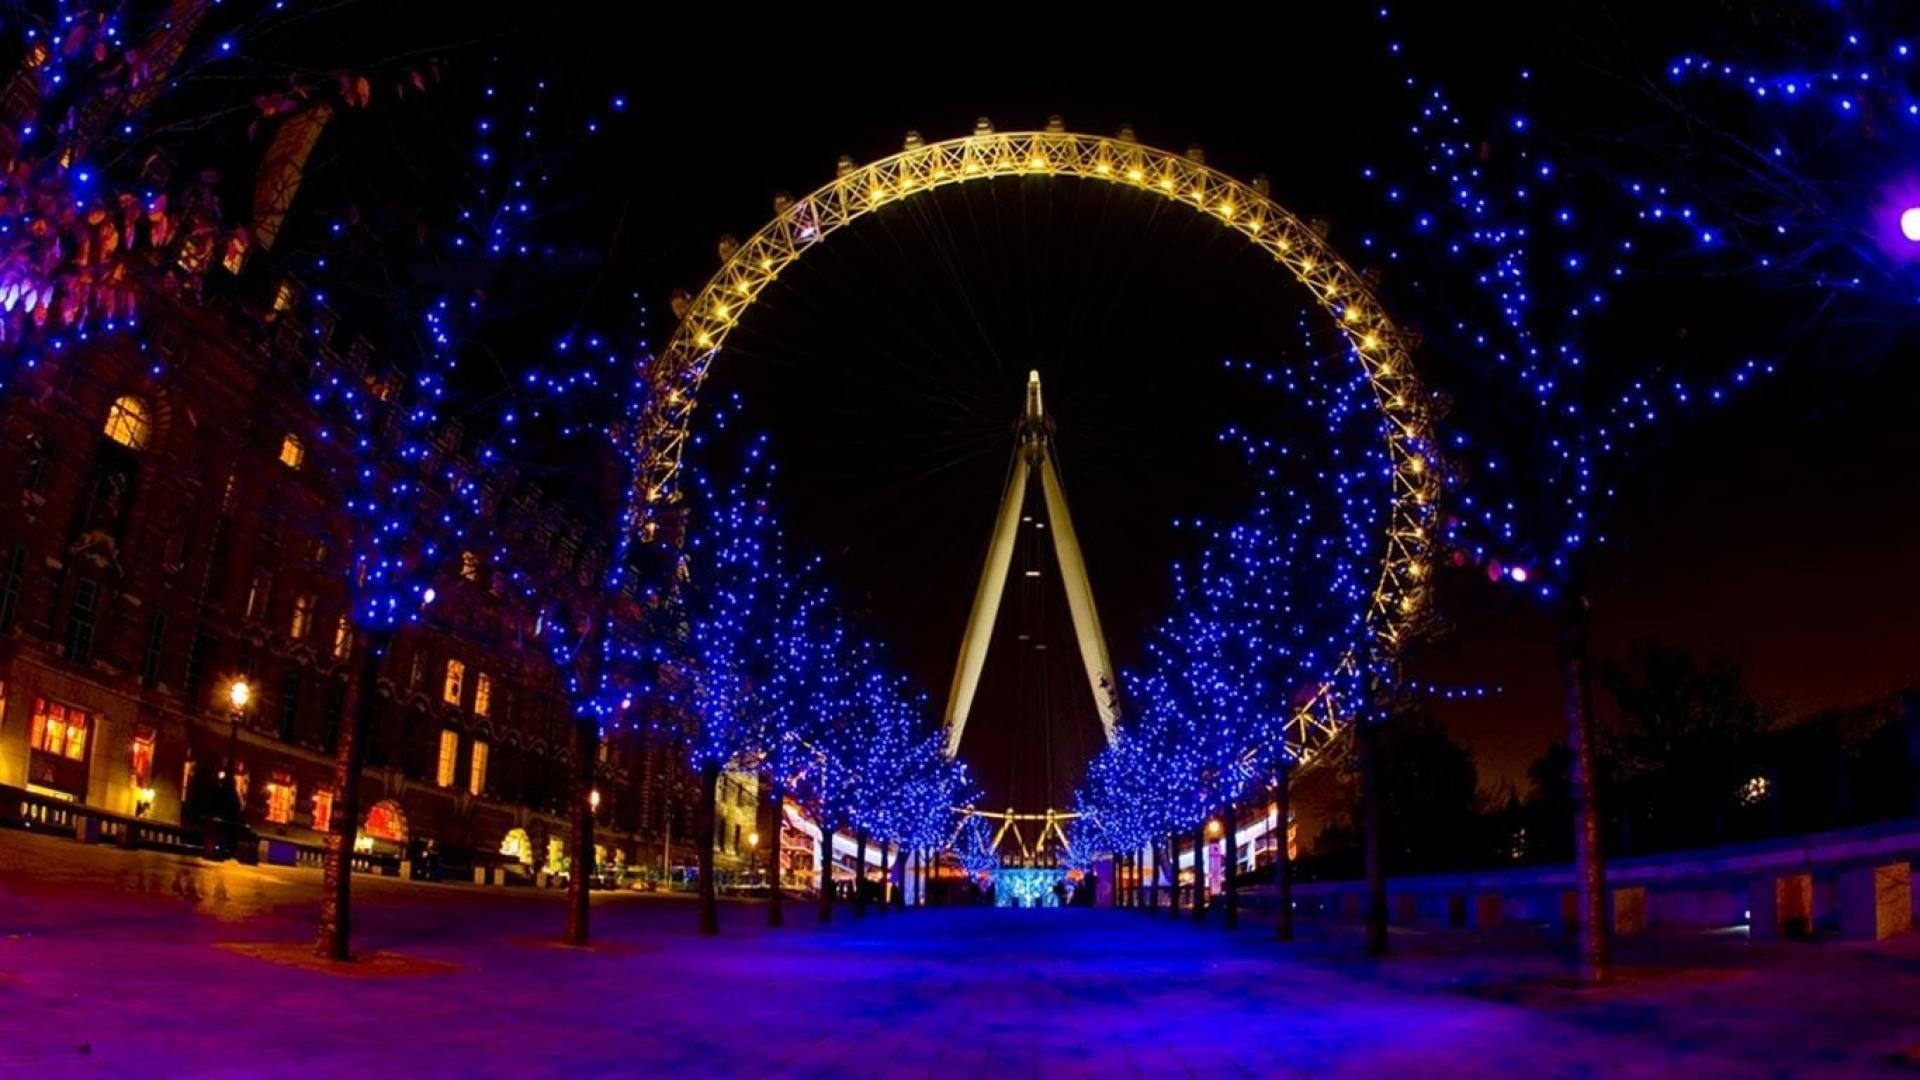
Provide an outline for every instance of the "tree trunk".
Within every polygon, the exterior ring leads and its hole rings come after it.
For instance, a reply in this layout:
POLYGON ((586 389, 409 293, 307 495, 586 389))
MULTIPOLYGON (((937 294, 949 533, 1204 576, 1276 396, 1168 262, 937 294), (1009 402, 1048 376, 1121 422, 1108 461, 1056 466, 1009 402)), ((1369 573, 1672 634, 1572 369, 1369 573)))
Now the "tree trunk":
POLYGON ((1600 984, 1610 977, 1610 936, 1607 921, 1607 893, 1602 835, 1602 816, 1596 775, 1594 718, 1589 660, 1589 615, 1587 598, 1581 590, 1571 590, 1563 612, 1562 653, 1564 707, 1571 758, 1571 789, 1574 818, 1575 866, 1578 889, 1577 928, 1577 975, 1582 983, 1600 984))
POLYGON ((1277 834, 1276 855, 1274 865, 1277 909, 1276 918, 1276 940, 1291 941, 1294 935, 1293 921, 1292 884, 1289 843, 1290 831, 1290 768, 1283 767, 1279 773, 1275 795, 1277 834))
POLYGON ((1384 820, 1379 760, 1380 724, 1362 719, 1358 732, 1361 769, 1365 863, 1365 955, 1372 957, 1385 956, 1388 950, 1386 885, 1384 865, 1384 820))
POLYGON ((1157 841, 1151 841, 1148 846, 1149 869, 1147 907, 1149 915, 1159 915, 1160 887, 1159 879, 1164 863, 1160 847, 1157 841))
POLYGON ((389 627, 363 633, 357 675, 349 685, 335 757, 335 791, 330 828, 325 839, 323 861, 323 888, 314 954, 320 959, 343 962, 351 959, 351 865, 360 818, 360 791, 365 742, 378 709, 377 681, 395 635, 389 627))
POLYGON ((1168 910, 1170 915, 1178 916, 1181 894, 1178 878, 1178 835, 1169 835, 1167 842, 1168 910))
POLYGON ((710 762, 702 765, 701 820, 696 828, 698 849, 699 881, 699 932, 704 935, 717 935, 719 931, 716 883, 714 879, 714 853, 717 816, 717 795, 721 770, 719 764, 710 762))
POLYGON ((574 775, 570 787, 570 829, 569 846, 572 856, 568 885, 568 910, 564 940, 567 945, 584 947, 590 943, 590 880, 595 870, 595 809, 592 802, 598 745, 598 728, 594 720, 575 717, 573 724, 574 775))
POLYGON ((854 913, 857 918, 863 918, 866 914, 867 859, 868 837, 864 828, 856 832, 856 864, 853 891, 854 913))
POLYGON ((1234 804, 1230 798, 1223 808, 1223 845, 1224 927, 1228 930, 1238 929, 1238 893, 1236 880, 1237 862, 1237 829, 1234 804))
POLYGON ((767 785, 769 796, 767 800, 770 822, 762 831, 763 840, 767 843, 767 870, 769 882, 769 904, 768 921, 770 927, 782 927, 784 923, 784 908, 781 877, 783 856, 781 840, 784 822, 783 813, 783 796, 777 786, 769 779, 767 785))
POLYGON ((882 841, 878 848, 878 854, 881 865, 882 875, 877 893, 877 911, 883 916, 887 914, 891 904, 891 894, 893 867, 893 856, 886 841, 882 841))
POLYGON ((818 921, 823 924, 830 922, 832 918, 833 862, 832 827, 823 820, 820 825, 821 839, 820 877, 818 895, 818 921))
POLYGON ((1204 814, 1196 824, 1193 831, 1194 857, 1193 861, 1192 918, 1195 923, 1204 922, 1207 909, 1207 898, 1205 832, 1205 819, 1204 814))

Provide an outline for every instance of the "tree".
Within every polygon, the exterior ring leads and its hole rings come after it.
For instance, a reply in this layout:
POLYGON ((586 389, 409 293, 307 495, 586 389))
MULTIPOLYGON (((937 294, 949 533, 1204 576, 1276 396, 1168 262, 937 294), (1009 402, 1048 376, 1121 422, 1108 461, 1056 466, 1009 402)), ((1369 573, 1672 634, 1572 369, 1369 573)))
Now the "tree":
POLYGON ((1740 798, 1741 788, 1761 767, 1761 739, 1774 723, 1775 713, 1749 696, 1740 664, 1722 659, 1702 664, 1689 654, 1653 642, 1634 649, 1626 663, 1609 665, 1603 673, 1620 721, 1610 741, 1625 786, 1630 784, 1649 801, 1650 818, 1671 842, 1725 841, 1729 813, 1740 798))
MULTIPOLYGON (((1372 591, 1382 553, 1381 522, 1392 495, 1376 428, 1370 424, 1365 375, 1353 369, 1346 351, 1317 351, 1303 316, 1306 356, 1286 372, 1256 373, 1249 393, 1278 390, 1276 411, 1293 410, 1331 444, 1312 454, 1302 445, 1231 429, 1221 439, 1239 453, 1252 493, 1244 510, 1227 525, 1188 522, 1194 553, 1175 567, 1171 609, 1148 635, 1145 670, 1127 675, 1130 714, 1115 743, 1093 761, 1079 800, 1100 830, 1118 843, 1136 847, 1182 831, 1194 833, 1196 897, 1204 890, 1204 836, 1210 814, 1219 814, 1222 834, 1235 838, 1239 804, 1284 778, 1326 738, 1318 715, 1366 716, 1375 673, 1392 671, 1396 647, 1380 639, 1372 591)), ((1237 922, 1237 874, 1225 874, 1224 918, 1229 928, 1237 922)), ((1229 839, 1228 859, 1237 860, 1236 841, 1229 839)))
MULTIPOLYGON (((487 552, 490 563, 509 569, 523 594, 552 579, 527 572, 504 537, 507 453, 519 444, 520 409, 476 368, 494 335, 527 333, 522 313, 495 309, 489 298, 513 295, 523 270, 539 274, 545 249, 529 242, 534 192, 558 173, 539 143, 540 123, 531 107, 521 122, 521 153, 494 150, 488 123, 478 124, 481 146, 466 156, 464 172, 444 178, 430 211, 409 210, 404 242, 460 272, 437 276, 426 262, 413 264, 412 288, 382 291, 366 318, 388 320, 411 347, 405 363, 373 374, 345 365, 332 367, 310 395, 325 420, 324 441, 345 449, 347 465, 333 476, 351 525, 351 613, 359 673, 350 692, 336 754, 334 821, 327 840, 317 954, 335 960, 350 959, 350 877, 365 740, 379 708, 378 683, 397 631, 423 617, 465 553, 487 552), (470 429, 490 437, 468 439, 470 429)), ((575 766, 591 771, 598 736, 583 729, 621 699, 612 658, 629 653, 634 642, 611 621, 629 616, 606 596, 608 590, 625 593, 632 579, 628 556, 635 523, 630 511, 608 519, 611 554, 577 572, 548 641, 575 709, 575 766)), ((632 404, 646 383, 627 374, 634 358, 587 335, 583 361, 524 372, 523 383, 551 399, 594 386, 610 366, 618 388, 612 400, 632 404)), ((591 868, 591 822, 582 790, 574 800, 574 939, 585 941, 585 879, 591 868)), ((375 237, 370 261, 392 263, 394 236, 375 237)), ((557 358, 570 352, 571 324, 553 339, 557 358)))
POLYGON ((689 676, 700 729, 694 758, 701 775, 700 928, 705 935, 720 931, 712 866, 718 782, 723 769, 741 767, 762 749, 765 716, 779 712, 765 700, 765 690, 780 680, 781 634, 788 596, 788 567, 779 522, 771 503, 772 465, 764 436, 746 447, 736 476, 719 488, 703 473, 695 472, 688 553, 689 676))
POLYGON ((1915 105, 1911 27, 1895 5, 1786 2, 1751 8, 1676 46, 1662 41, 1668 60, 1658 68, 1646 64, 1646 51, 1625 40, 1611 54, 1590 47, 1586 60, 1615 86, 1625 88, 1643 122, 1611 144, 1618 167, 1647 212, 1676 230, 1712 229, 1719 240, 1697 254, 1701 270, 1738 276, 1743 286, 1768 292, 1771 321, 1785 308, 1833 307, 1822 328, 1835 347, 1879 354, 1914 327, 1915 259, 1920 256, 1920 189, 1911 172, 1920 143, 1920 108, 1915 105))
MULTIPOLYGON (((1577 122, 1557 126, 1551 106, 1584 100, 1548 78, 1578 79, 1571 65, 1551 72, 1522 69, 1470 100, 1456 98, 1419 70, 1406 69, 1412 104, 1411 147, 1365 173, 1379 185, 1391 224, 1387 239, 1368 238, 1367 245, 1401 270, 1393 299, 1402 311, 1423 314, 1428 334, 1423 366, 1446 376, 1455 405, 1449 467, 1467 473, 1447 538, 1460 566, 1477 565, 1492 581, 1525 591, 1550 610, 1559 624, 1561 680, 1569 749, 1579 896, 1578 974, 1586 982, 1604 982, 1611 966, 1589 636, 1593 553, 1629 452, 1667 429, 1693 405, 1717 402, 1774 368, 1764 357, 1724 362, 1748 343, 1725 334, 1685 334, 1692 309, 1670 289, 1667 272, 1725 240, 1712 226, 1687 219, 1681 229, 1654 213, 1600 156, 1583 152, 1577 122)), ((1389 49, 1403 64, 1412 52, 1396 39, 1389 49)))

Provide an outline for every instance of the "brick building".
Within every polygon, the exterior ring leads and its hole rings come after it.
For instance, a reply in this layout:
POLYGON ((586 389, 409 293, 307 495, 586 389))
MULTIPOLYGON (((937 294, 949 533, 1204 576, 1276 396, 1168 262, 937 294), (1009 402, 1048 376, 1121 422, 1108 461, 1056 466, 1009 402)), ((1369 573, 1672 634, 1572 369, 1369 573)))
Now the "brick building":
MULTIPOLYGON (((0 816, 29 817, 65 803, 111 824, 193 824, 188 792, 232 766, 246 821, 264 839, 317 846, 332 804, 333 762, 356 642, 346 619, 350 544, 326 452, 302 389, 308 379, 345 368, 359 378, 376 369, 365 342, 337 339, 324 310, 302 319, 291 287, 278 285, 259 303, 215 267, 228 292, 207 299, 178 282, 152 297, 138 334, 109 335, 40 359, 0 394, 0 488, 18 498, 0 529, 0 816), (253 693, 236 722, 228 690, 243 678, 253 693)), ((503 851, 535 866, 563 852, 571 744, 567 711, 532 612, 510 598, 480 556, 467 551, 448 571, 426 621, 400 634, 379 685, 379 720, 368 735, 359 847, 395 856, 430 841, 450 864, 482 860, 503 851)), ((656 706, 640 732, 615 733, 598 751, 599 839, 607 858, 649 866, 689 863, 699 784, 686 767, 690 718, 656 706)), ((501 512, 564 580, 600 557, 575 525, 531 490, 511 491, 501 512)), ((733 851, 733 820, 719 826, 723 851, 733 851)))

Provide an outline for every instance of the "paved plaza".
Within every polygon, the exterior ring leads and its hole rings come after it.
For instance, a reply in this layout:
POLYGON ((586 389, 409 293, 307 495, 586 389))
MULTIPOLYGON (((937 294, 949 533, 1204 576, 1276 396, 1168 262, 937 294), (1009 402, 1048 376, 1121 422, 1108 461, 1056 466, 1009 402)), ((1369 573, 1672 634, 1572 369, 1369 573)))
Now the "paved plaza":
POLYGON ((1133 911, 951 909, 850 916, 820 928, 809 906, 790 906, 791 928, 768 931, 761 905, 728 904, 720 939, 695 935, 693 906, 681 899, 596 894, 596 947, 574 951, 550 945, 563 921, 561 894, 361 880, 357 945, 378 959, 345 975, 294 963, 313 923, 318 877, 313 871, 206 864, 196 859, 83 847, 64 840, 0 832, 0 1075, 235 1076, 809 1076, 1846 1075, 1916 1067, 1920 1046, 1920 941, 1752 947, 1737 935, 1642 940, 1625 947, 1623 980, 1600 991, 1576 991, 1557 978, 1549 940, 1526 928, 1493 938, 1459 931, 1397 933, 1392 961, 1363 963, 1348 932, 1313 927, 1302 944, 1279 947, 1258 923, 1233 933, 1133 911))

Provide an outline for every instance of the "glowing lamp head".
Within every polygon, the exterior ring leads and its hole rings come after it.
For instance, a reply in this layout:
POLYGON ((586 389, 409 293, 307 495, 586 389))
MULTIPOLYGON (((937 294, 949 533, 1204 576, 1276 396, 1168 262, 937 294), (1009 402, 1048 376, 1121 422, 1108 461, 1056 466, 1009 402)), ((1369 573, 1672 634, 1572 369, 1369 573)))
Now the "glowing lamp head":
POLYGON ((1899 225, 1901 234, 1908 242, 1920 244, 1920 205, 1905 207, 1899 214, 1899 225))
POLYGON ((1218 837, 1222 832, 1222 822, 1218 819, 1210 819, 1207 823, 1206 828, 1208 835, 1218 837))
POLYGON ((234 680, 229 689, 229 699, 232 706, 235 710, 242 710, 247 707, 251 699, 251 688, 248 682, 243 678, 234 680))
POLYGON ((760 841, 760 835, 756 830, 748 834, 747 839, 749 848, 758 848, 760 841))
POLYGON ((1527 582, 1529 578, 1529 573, 1525 567, 1516 566, 1509 569, 1509 576, 1514 582, 1523 584, 1527 582))
POLYGON ((602 799, 600 793, 596 787, 590 791, 588 798, 589 805, 592 809, 597 810, 601 804, 602 799))

